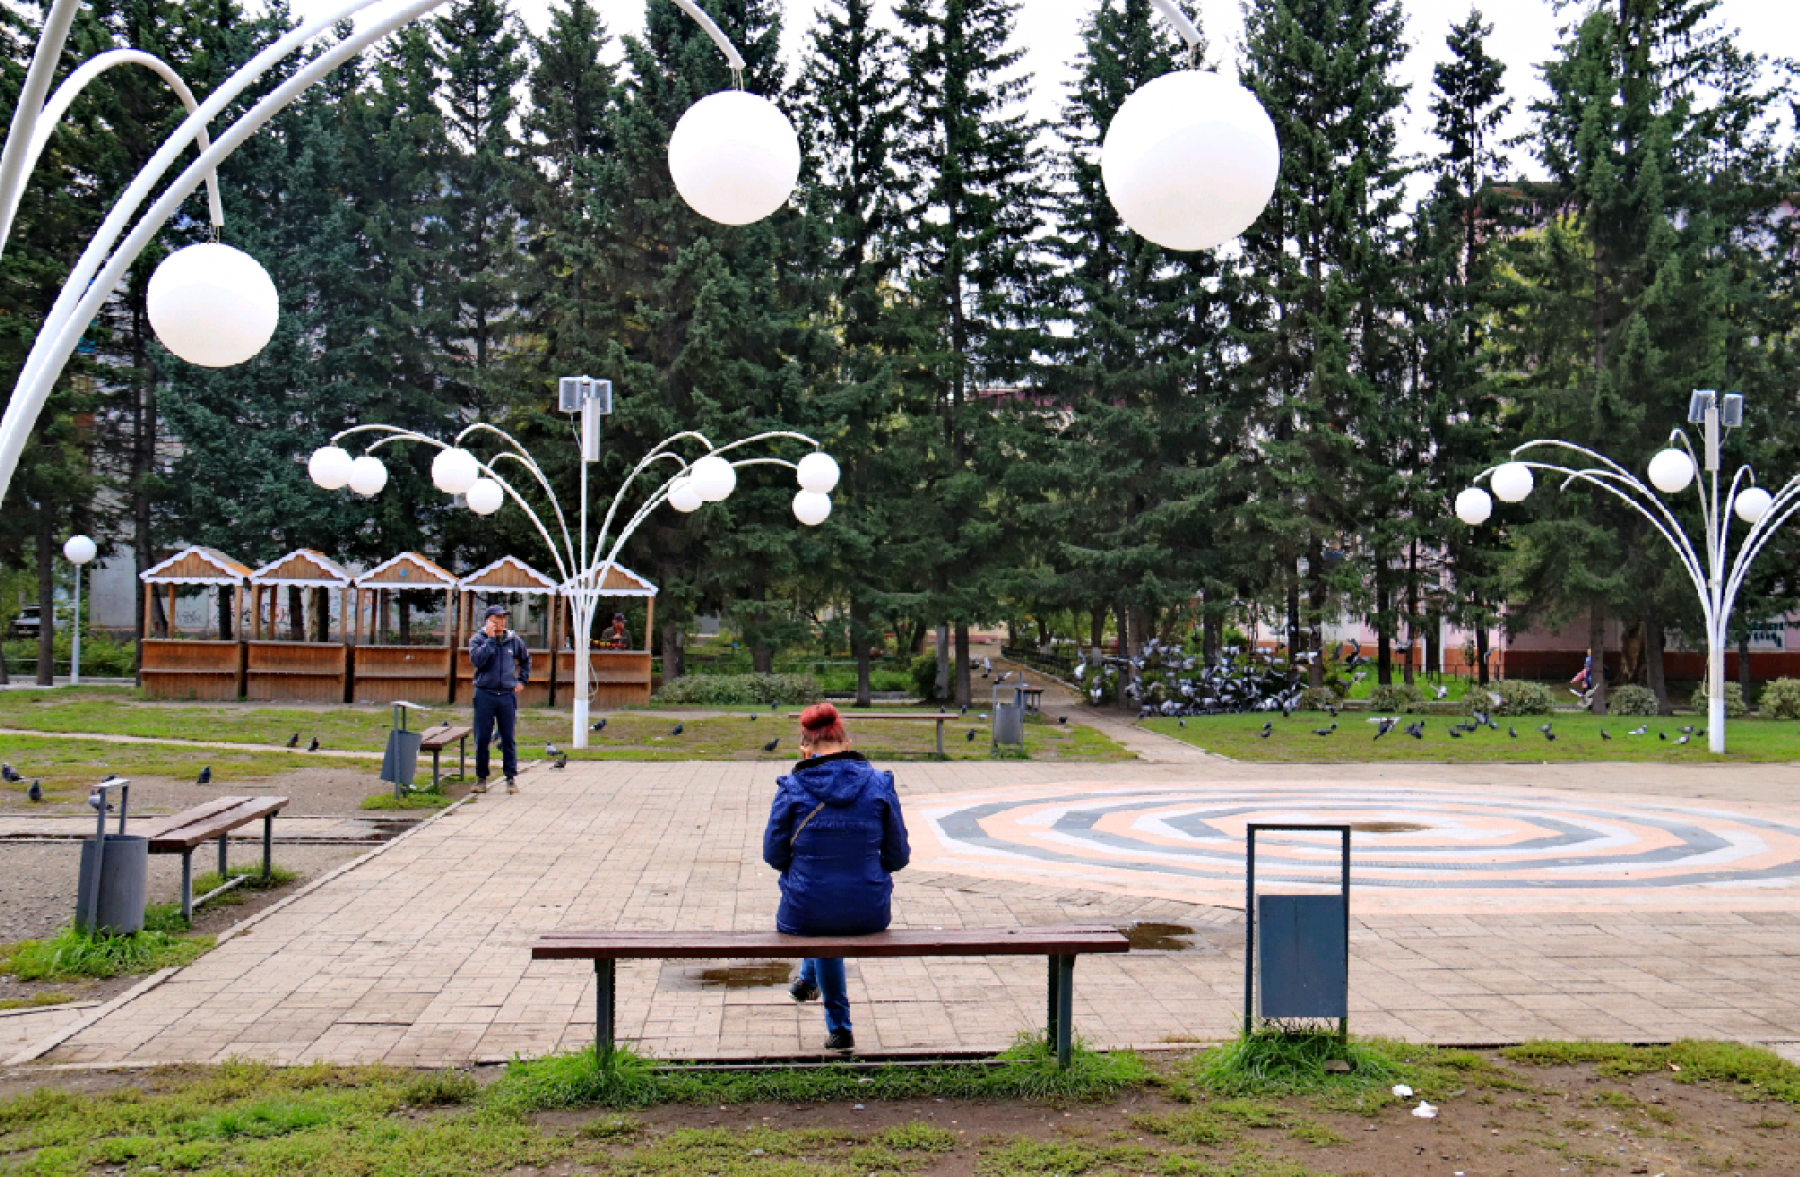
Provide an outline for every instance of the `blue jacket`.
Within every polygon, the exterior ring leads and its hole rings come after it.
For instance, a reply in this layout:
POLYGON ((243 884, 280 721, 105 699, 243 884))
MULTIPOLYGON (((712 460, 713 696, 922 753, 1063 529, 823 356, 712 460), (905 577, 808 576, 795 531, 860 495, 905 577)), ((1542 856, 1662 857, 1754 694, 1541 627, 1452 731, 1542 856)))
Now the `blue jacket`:
POLYGON ((510 693, 516 684, 529 681, 531 670, 531 658, 525 643, 517 634, 509 630, 497 640, 480 629, 470 641, 469 656, 474 669, 474 687, 481 690, 510 693))
POLYGON ((795 935, 855 935, 882 931, 890 924, 891 874, 909 864, 910 850, 892 773, 874 769, 859 753, 844 752, 799 763, 791 774, 781 777, 764 838, 764 861, 781 872, 782 899, 777 918, 778 931, 795 935))

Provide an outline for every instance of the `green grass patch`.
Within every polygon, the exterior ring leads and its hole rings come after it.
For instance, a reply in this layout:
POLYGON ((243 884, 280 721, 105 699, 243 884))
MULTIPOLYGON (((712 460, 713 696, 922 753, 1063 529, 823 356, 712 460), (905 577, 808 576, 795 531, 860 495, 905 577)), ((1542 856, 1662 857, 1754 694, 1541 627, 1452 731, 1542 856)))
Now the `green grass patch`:
POLYGON ((20 941, 0 949, 0 971, 26 981, 59 981, 147 973, 192 962, 212 947, 213 937, 182 937, 165 930, 150 929, 127 935, 90 935, 70 925, 48 939, 20 941))
MULTIPOLYGON (((123 743, 75 738, 3 736, 7 758, 26 778, 19 784, 0 785, 0 795, 9 798, 8 808, 36 808, 25 797, 31 779, 40 779, 48 802, 82 805, 92 785, 111 773, 129 779, 152 777, 193 781, 204 766, 213 767, 213 786, 228 795, 234 781, 272 779, 321 762, 297 754, 210 748, 185 748, 175 745, 123 743)), ((355 762, 340 760, 330 762, 333 767, 357 769, 355 762)), ((0 692, 1 697, 25 692, 0 692)))
POLYGON ((1337 732, 1324 737, 1313 734, 1334 722, 1324 713, 1297 712, 1285 719, 1278 713, 1217 716, 1148 720, 1142 726, 1213 753, 1245 761, 1309 763, 1387 762, 1516 763, 1595 761, 1699 763, 1800 761, 1800 720, 1739 719, 1726 724, 1727 753, 1713 755, 1698 732, 1705 723, 1704 716, 1651 719, 1571 713, 1496 719, 1500 730, 1485 729, 1453 739, 1448 730, 1465 716, 1405 716, 1402 725, 1422 719, 1426 724, 1422 741, 1396 730, 1378 740, 1367 713, 1340 712, 1337 732), (1675 744, 1685 726, 1696 728, 1688 745, 1675 744), (1548 742, 1538 728, 1547 721, 1558 738, 1548 742), (1266 722, 1274 725, 1267 740, 1258 735, 1266 722), (1627 735, 1641 725, 1649 727, 1645 736, 1627 735))
POLYGON ((362 810, 384 811, 433 810, 447 808, 453 800, 441 792, 422 790, 407 793, 397 797, 390 790, 368 796, 360 802, 358 808, 362 810))
POLYGON ((76 997, 66 993, 49 991, 22 998, 0 1000, 0 1010, 10 1010, 31 1009, 65 1004, 77 1001, 76 997))
POLYGON ((1196 1056, 1183 1076, 1188 1084, 1187 1099, 1209 1098, 1208 1113, 1234 1120, 1248 1127, 1277 1127, 1285 1123, 1272 1099, 1293 1095, 1309 1097, 1324 1110, 1371 1115, 1398 1102, 1391 1089, 1397 1083, 1412 1087, 1418 1098, 1437 1100, 1454 1090, 1481 1087, 1516 1089, 1518 1081, 1474 1052, 1373 1038, 1340 1041, 1335 1034, 1280 1032, 1267 1029, 1196 1056), (1349 1070, 1329 1069, 1328 1064, 1347 1065, 1349 1070))
POLYGON ((798 1103, 929 1098, 1093 1100, 1150 1082, 1151 1074, 1137 1055, 1129 1052, 1107 1053, 1078 1049, 1069 1069, 1059 1069, 1049 1048, 1022 1035, 1020 1042, 991 1065, 868 1068, 847 1064, 748 1071, 715 1071, 676 1065, 663 1067, 623 1049, 601 1066, 590 1050, 512 1063, 490 1094, 502 1106, 525 1111, 581 1107, 640 1107, 663 1103, 725 1105, 758 1102, 798 1103))
POLYGON ((1600 1074, 1617 1079, 1652 1072, 1666 1073, 1669 1078, 1686 1083, 1706 1083, 1724 1086, 1748 1100, 1775 1100, 1800 1106, 1800 1068, 1769 1050, 1740 1043, 1684 1040, 1665 1046, 1638 1046, 1610 1043, 1535 1041, 1504 1049, 1501 1054, 1510 1061, 1539 1066, 1595 1064, 1600 1074))

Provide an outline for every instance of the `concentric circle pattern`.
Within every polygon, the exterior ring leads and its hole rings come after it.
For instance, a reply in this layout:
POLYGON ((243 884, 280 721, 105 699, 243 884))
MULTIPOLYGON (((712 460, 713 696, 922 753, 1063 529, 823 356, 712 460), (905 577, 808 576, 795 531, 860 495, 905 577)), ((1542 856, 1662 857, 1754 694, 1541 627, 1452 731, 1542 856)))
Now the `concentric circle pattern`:
MULTIPOLYGON (((919 841, 932 866, 992 877, 1045 880, 1199 902, 1242 905, 1247 825, 1254 823, 1343 823, 1352 825, 1352 882, 1357 908, 1394 911, 1471 909, 1568 910, 1607 907, 1789 907, 1800 892, 1800 815, 1645 798, 1552 791, 1452 789, 1421 783, 1341 785, 1190 785, 1144 788, 1076 784, 936 797, 917 809, 929 824, 919 841)), ((1257 838, 1259 888, 1306 890, 1334 887, 1338 882, 1340 842, 1337 834, 1262 831, 1257 838)))

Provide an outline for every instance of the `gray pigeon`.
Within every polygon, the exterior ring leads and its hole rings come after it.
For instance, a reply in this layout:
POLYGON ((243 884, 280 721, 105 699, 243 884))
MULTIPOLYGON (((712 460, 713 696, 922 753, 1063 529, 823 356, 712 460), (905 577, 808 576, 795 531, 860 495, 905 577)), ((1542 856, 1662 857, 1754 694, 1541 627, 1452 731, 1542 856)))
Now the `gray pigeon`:
POLYGON ((673 736, 679 736, 683 734, 685 726, 683 722, 678 722, 672 730, 670 734, 673 736))
POLYGON ((977 729, 970 729, 967 734, 967 741, 973 742, 977 734, 977 729))
POLYGON ((780 743, 780 738, 778 737, 762 745, 763 752, 774 752, 780 743))
POLYGON ((39 781, 33 780, 29 787, 26 794, 29 801, 36 803, 43 801, 43 793, 39 781))
POLYGON ((546 742, 545 749, 545 755, 548 757, 554 757, 560 754, 560 750, 551 742, 546 742))
POLYGON ((566 753, 558 753, 552 764, 552 768, 556 770, 561 770, 567 767, 568 757, 566 753))
POLYGON ((606 718, 602 718, 591 725, 590 730, 596 732, 604 731, 608 721, 606 718))
POLYGON ((196 784, 201 785, 206 785, 211 783, 212 777, 212 772, 210 765, 203 767, 197 778, 196 784))
POLYGON ((23 779, 22 775, 15 770, 9 763, 0 763, 0 779, 8 783, 17 783, 23 779))
POLYGON ((301 733, 297 731, 292 734, 290 738, 286 743, 286 747, 292 749, 297 747, 301 733))
POLYGON ((316 736, 311 738, 307 751, 311 752, 319 750, 320 746, 320 742, 316 736))

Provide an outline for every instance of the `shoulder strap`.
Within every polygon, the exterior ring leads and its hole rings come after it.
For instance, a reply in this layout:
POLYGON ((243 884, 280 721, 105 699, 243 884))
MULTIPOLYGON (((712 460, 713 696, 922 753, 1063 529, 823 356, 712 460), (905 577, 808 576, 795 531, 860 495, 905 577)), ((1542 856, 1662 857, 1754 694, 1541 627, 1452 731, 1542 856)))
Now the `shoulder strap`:
POLYGON ((790 849, 795 846, 799 833, 803 831, 806 826, 825 806, 826 802, 820 802, 799 824, 790 839, 790 849))

